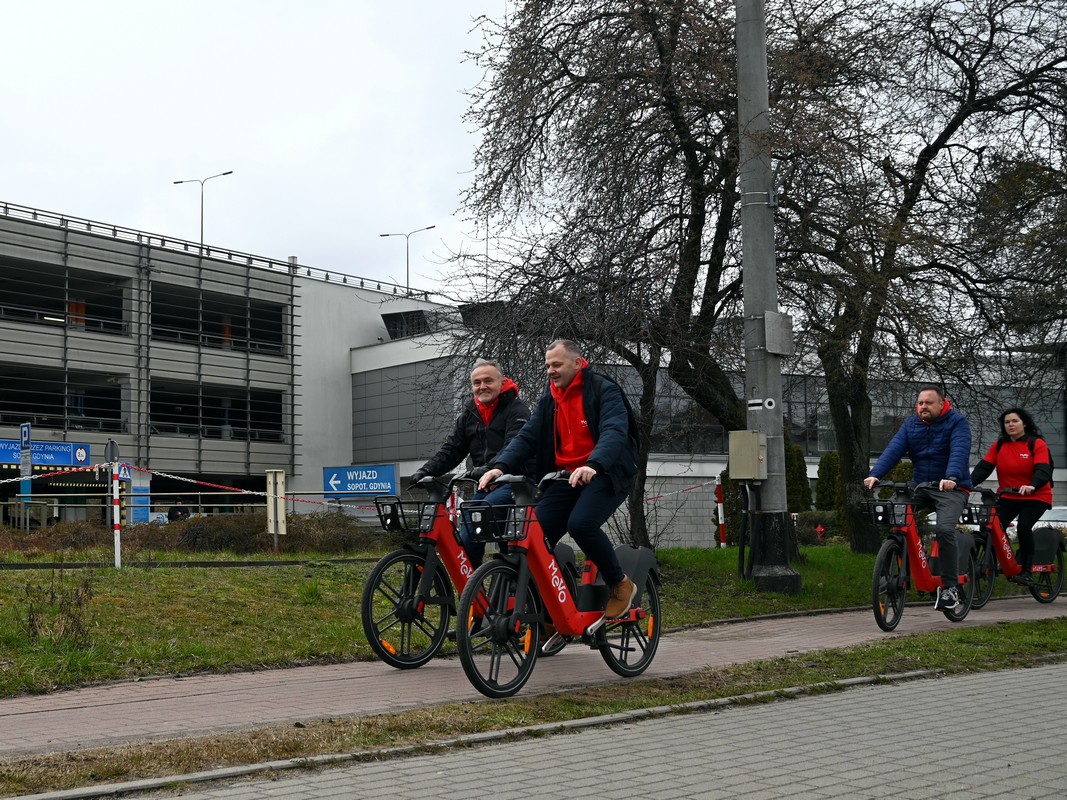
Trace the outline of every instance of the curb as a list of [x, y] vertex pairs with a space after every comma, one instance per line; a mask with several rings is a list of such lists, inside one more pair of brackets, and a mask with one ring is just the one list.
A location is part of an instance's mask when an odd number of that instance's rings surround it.
[[454, 738], [399, 747], [290, 759], [119, 783], [17, 796], [11, 800], [87, 800], [91, 798], [118, 797], [131, 793], [173, 788], [195, 784], [241, 778], [278, 771], [314, 768], [366, 761], [377, 761], [431, 753], [456, 747], [466, 747], [630, 722], [679, 714], [709, 711], [735, 706], [792, 698], [825, 691], [840, 691], [861, 686], [942, 677], [944, 670], [932, 669], [895, 674], [859, 677], [673, 705], [648, 708], [578, 719], [466, 735]]

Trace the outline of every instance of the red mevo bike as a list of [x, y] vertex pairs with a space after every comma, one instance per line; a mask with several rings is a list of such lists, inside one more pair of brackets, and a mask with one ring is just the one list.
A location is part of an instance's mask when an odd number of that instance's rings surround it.
[[447, 501], [457, 485], [466, 482], [476, 485], [477, 480], [460, 475], [445, 484], [431, 477], [423, 478], [415, 487], [427, 491], [427, 500], [417, 502], [401, 502], [398, 496], [379, 496], [374, 499], [383, 530], [408, 535], [412, 539], [382, 558], [371, 571], [364, 586], [361, 601], [362, 626], [370, 647], [383, 662], [400, 669], [418, 668], [428, 662], [441, 648], [449, 634], [449, 623], [455, 613], [455, 590], [462, 591], [474, 569], [456, 531], [455, 519], [447, 507]]
[[[982, 608], [992, 596], [997, 573], [1002, 573], [1011, 581], [1021, 574], [1021, 566], [1015, 556], [1011, 543], [998, 517], [996, 510], [997, 492], [986, 487], [973, 490], [981, 494], [982, 503], [968, 506], [961, 522], [977, 525], [975, 561], [976, 565], [973, 608]], [[1034, 549], [1030, 582], [1026, 585], [1034, 599], [1041, 603], [1051, 603], [1060, 593], [1064, 585], [1065, 539], [1059, 530], [1049, 527], [1033, 529]], [[1005, 488], [1002, 492], [1013, 493], [1016, 488]]]
[[[912, 485], [879, 480], [873, 488], [893, 488], [894, 494], [890, 500], [868, 500], [866, 507], [867, 517], [872, 523], [889, 527], [876, 559], [873, 573], [872, 604], [876, 622], [883, 631], [892, 631], [898, 625], [904, 611], [908, 589], [913, 588], [920, 592], [933, 594], [941, 584], [939, 572], [931, 562], [937, 557], [936, 541], [932, 541], [929, 553], [919, 530], [912, 503], [915, 490], [926, 487], [936, 488], [936, 483]], [[970, 610], [974, 593], [973, 575], [977, 572], [973, 555], [974, 538], [962, 530], [958, 535], [960, 602], [956, 607], [942, 609], [946, 618], [953, 622], [963, 621]]]
[[[477, 690], [491, 698], [508, 697], [518, 692], [531, 676], [537, 658], [563, 641], [579, 640], [600, 653], [611, 670], [626, 678], [642, 674], [651, 663], [657, 650], [662, 628], [657, 561], [651, 549], [619, 545], [615, 551], [625, 572], [639, 587], [633, 605], [620, 618], [608, 620], [603, 617], [608, 591], [593, 562], [586, 561], [579, 575], [574, 564], [572, 551], [562, 543], [551, 550], [535, 514], [536, 492], [521, 476], [503, 475], [495, 483], [511, 483], [516, 502], [514, 506], [493, 506], [475, 501], [464, 504], [461, 511], [479, 539], [502, 542], [506, 551], [483, 564], [469, 580], [459, 599], [457, 645], [464, 672]], [[547, 475], [536, 490], [541, 492], [552, 480], [568, 480], [566, 471]], [[543, 646], [541, 639], [545, 625], [552, 625], [556, 631]]]

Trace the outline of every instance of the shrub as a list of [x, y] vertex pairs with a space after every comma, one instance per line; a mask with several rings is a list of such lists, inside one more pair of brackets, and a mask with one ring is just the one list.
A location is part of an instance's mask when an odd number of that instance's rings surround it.
[[787, 509], [792, 512], [805, 512], [812, 509], [812, 496], [811, 489], [807, 474], [807, 468], [802, 447], [791, 442], [786, 431], [785, 438], [785, 459], [787, 502]]
[[838, 452], [830, 451], [823, 454], [820, 460], [817, 473], [815, 500], [815, 509], [821, 511], [832, 511], [838, 506], [841, 493], [840, 472], [840, 458]]
[[[268, 532], [266, 514], [260, 513], [204, 516], [166, 524], [145, 523], [125, 526], [121, 532], [124, 558], [135, 559], [156, 552], [206, 552], [225, 551], [240, 554], [273, 552], [275, 538]], [[286, 534], [278, 539], [279, 553], [317, 552], [324, 553], [341, 553], [358, 552], [377, 547], [388, 539], [376, 524], [372, 526], [340, 510], [313, 514], [288, 516]], [[113, 549], [113, 533], [110, 526], [98, 522], [79, 521], [62, 523], [28, 532], [0, 525], [0, 551], [31, 556], [51, 555], [55, 560], [63, 560], [65, 551], [109, 551]]]

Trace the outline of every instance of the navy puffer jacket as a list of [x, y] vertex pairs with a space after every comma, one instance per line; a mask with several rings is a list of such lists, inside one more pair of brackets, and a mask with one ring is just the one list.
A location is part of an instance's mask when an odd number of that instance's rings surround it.
[[870, 472], [871, 476], [882, 478], [906, 455], [913, 463], [913, 481], [917, 483], [950, 479], [956, 482], [959, 487], [969, 489], [971, 485], [969, 462], [972, 441], [969, 423], [964, 415], [949, 406], [946, 401], [946, 407], [938, 417], [928, 424], [917, 415], [905, 420]]

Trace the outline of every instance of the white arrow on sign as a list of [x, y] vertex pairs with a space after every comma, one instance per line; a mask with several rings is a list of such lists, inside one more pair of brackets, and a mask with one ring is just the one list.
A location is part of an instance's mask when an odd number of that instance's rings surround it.
[[336, 474], [331, 476], [329, 483], [332, 491], [338, 491], [338, 486], [339, 482]]

